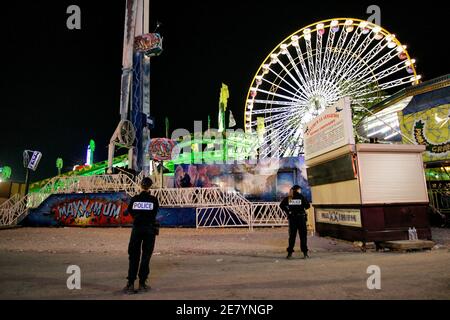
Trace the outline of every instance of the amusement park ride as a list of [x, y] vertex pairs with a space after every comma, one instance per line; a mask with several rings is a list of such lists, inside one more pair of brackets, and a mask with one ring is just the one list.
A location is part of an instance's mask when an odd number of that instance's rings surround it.
[[297, 31], [278, 44], [267, 57], [257, 71], [250, 86], [245, 107], [244, 119], [246, 132], [256, 132], [260, 139], [261, 147], [260, 158], [297, 156], [303, 153], [303, 134], [305, 124], [343, 97], [351, 97], [354, 123], [358, 123], [372, 105], [386, 98], [392, 93], [390, 89], [401, 86], [418, 84], [421, 78], [415, 71], [415, 60], [410, 58], [406, 46], [401, 44], [395, 35], [378, 25], [355, 18], [336, 18], [322, 21], [309, 25]]
[[162, 48], [162, 37], [157, 33], [149, 33], [149, 0], [127, 0], [126, 5], [123, 48], [120, 107], [120, 113], [121, 119], [110, 141], [108, 155], [108, 173], [112, 173], [114, 153], [116, 147], [128, 148], [128, 168], [141, 172], [142, 170], [147, 176], [149, 172], [150, 155], [149, 153], [150, 131], [153, 125], [150, 116], [150, 58], [161, 54]]
[[[368, 141], [373, 136], [385, 143], [402, 134], [398, 129], [398, 119], [390, 112], [373, 114], [371, 107], [394, 94], [393, 89], [419, 84], [421, 78], [416, 72], [415, 61], [395, 35], [378, 25], [355, 18], [338, 18], [321, 21], [300, 29], [285, 39], [272, 50], [257, 71], [250, 85], [244, 108], [245, 132], [228, 133], [226, 129], [225, 113], [228, 90], [222, 87], [219, 109], [219, 132], [226, 139], [221, 150], [207, 148], [216, 142], [204, 136], [189, 135], [188, 139], [150, 138], [150, 131], [154, 126], [150, 112], [150, 59], [162, 53], [162, 36], [157, 33], [149, 33], [149, 0], [127, 0], [124, 29], [120, 106], [120, 120], [109, 142], [108, 160], [94, 164], [90, 155], [87, 167], [30, 185], [32, 194], [25, 202], [16, 202], [22, 207], [6, 221], [17, 221], [27, 207], [35, 208], [53, 193], [90, 193], [123, 190], [125, 184], [128, 189], [124, 191], [129, 195], [137, 191], [137, 182], [128, 176], [116, 175], [114, 168], [127, 166], [140, 177], [152, 175], [160, 188], [152, 191], [158, 193], [168, 206], [183, 207], [196, 207], [195, 198], [207, 207], [197, 209], [197, 217], [216, 217], [216, 209], [229, 218], [237, 216], [247, 221], [249, 226], [254, 225], [256, 220], [251, 217], [256, 211], [265, 212], [276, 225], [287, 223], [276, 202], [266, 203], [251, 202], [239, 193], [217, 186], [210, 189], [204, 188], [180, 190], [165, 185], [154, 166], [156, 161], [160, 163], [160, 173], [163, 178], [163, 166], [170, 169], [172, 176], [176, 165], [207, 164], [220, 160], [289, 159], [303, 159], [307, 124], [342, 99], [349, 99], [351, 131], [356, 137], [356, 143]], [[167, 151], [175, 146], [188, 151], [171, 158]], [[116, 148], [128, 149], [128, 154], [115, 157]], [[349, 166], [350, 180], [355, 180], [354, 167]], [[230, 208], [226, 199], [235, 199]], [[356, 126], [365, 130], [353, 130]], [[359, 154], [364, 157], [364, 149]], [[353, 206], [361, 205], [354, 201]]]
[[[300, 29], [285, 39], [272, 50], [256, 72], [248, 91], [244, 114], [245, 132], [228, 134], [222, 153], [226, 152], [228, 159], [279, 158], [303, 155], [303, 134], [305, 124], [343, 97], [351, 97], [354, 126], [369, 120], [369, 128], [375, 122], [389, 129], [384, 131], [386, 140], [400, 133], [394, 129], [396, 119], [381, 115], [374, 118], [369, 108], [391, 95], [393, 88], [419, 84], [421, 77], [416, 73], [415, 61], [394, 34], [375, 24], [355, 18], [337, 18], [317, 22]], [[85, 166], [81, 175], [99, 174], [106, 168], [108, 173], [113, 173], [113, 167], [124, 166], [147, 175], [152, 171], [150, 164], [152, 160], [150, 130], [153, 126], [150, 110], [150, 59], [162, 53], [162, 37], [157, 33], [149, 33], [149, 0], [128, 0], [126, 7], [123, 48], [123, 70], [121, 80], [120, 121], [110, 140], [107, 165], [92, 164], [94, 171]], [[175, 165], [193, 163], [199, 159], [205, 163], [222, 159], [224, 155], [207, 149], [213, 141], [207, 138], [192, 136], [188, 139], [177, 141], [179, 148], [192, 147], [190, 152], [181, 153], [175, 158], [163, 163], [173, 173]], [[128, 148], [128, 154], [114, 158], [115, 148]], [[219, 123], [223, 131], [226, 127], [224, 114], [219, 110]], [[370, 131], [366, 135], [357, 133], [357, 137], [363, 141], [370, 139]]]

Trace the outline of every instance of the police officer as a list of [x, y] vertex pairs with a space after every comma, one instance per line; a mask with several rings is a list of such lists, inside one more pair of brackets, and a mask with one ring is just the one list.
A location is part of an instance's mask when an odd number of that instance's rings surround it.
[[288, 254], [287, 259], [291, 258], [293, 253], [296, 239], [296, 234], [298, 231], [300, 238], [300, 246], [305, 258], [309, 258], [308, 254], [307, 239], [307, 228], [306, 223], [307, 219], [306, 210], [310, 208], [310, 204], [306, 198], [301, 194], [301, 187], [295, 184], [291, 189], [288, 197], [284, 198], [280, 204], [280, 208], [285, 211], [288, 217], [289, 225], [289, 245], [287, 249]]
[[156, 220], [156, 216], [159, 208], [159, 204], [157, 198], [149, 194], [148, 191], [152, 185], [152, 180], [146, 176], [141, 183], [142, 192], [138, 195], [132, 197], [129, 203], [127, 211], [133, 218], [133, 227], [128, 248], [129, 260], [128, 281], [124, 291], [128, 293], [135, 293], [134, 283], [137, 277], [139, 268], [139, 291], [146, 291], [150, 289], [146, 282], [150, 272], [150, 259], [154, 248], [156, 235], [159, 233], [159, 225]]

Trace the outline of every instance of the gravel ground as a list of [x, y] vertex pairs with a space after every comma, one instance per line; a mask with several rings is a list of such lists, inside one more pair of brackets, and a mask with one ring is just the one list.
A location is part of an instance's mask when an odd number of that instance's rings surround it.
[[[311, 259], [304, 260], [295, 254], [293, 260], [286, 260], [287, 228], [258, 229], [253, 232], [243, 229], [162, 229], [157, 241], [151, 264], [152, 270], [150, 280], [152, 290], [146, 294], [124, 295], [120, 290], [126, 282], [127, 260], [127, 248], [130, 232], [130, 228], [19, 228], [0, 231], [0, 299], [261, 299], [450, 299], [450, 229], [433, 229], [433, 235], [436, 245], [433, 250], [408, 253], [368, 251], [364, 253], [351, 243], [317, 236], [309, 237]], [[78, 265], [81, 269], [81, 290], [68, 290], [66, 284], [67, 277], [66, 270], [69, 265]], [[366, 285], [368, 265], [378, 265], [381, 270], [381, 290], [369, 290]]]

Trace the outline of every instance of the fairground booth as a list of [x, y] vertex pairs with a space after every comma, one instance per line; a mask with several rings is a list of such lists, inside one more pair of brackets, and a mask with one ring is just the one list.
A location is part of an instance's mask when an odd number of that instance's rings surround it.
[[374, 242], [393, 240], [408, 240], [408, 228], [416, 228], [419, 239], [431, 239], [431, 234], [427, 215], [428, 197], [422, 159], [425, 146], [421, 145], [355, 143], [349, 98], [344, 98], [308, 123], [305, 132], [305, 156], [309, 183], [311, 189], [316, 221], [316, 231], [322, 236], [330, 236], [351, 241]]
[[362, 120], [356, 129], [358, 135], [371, 139], [389, 143], [411, 145], [424, 145], [423, 159], [426, 179], [429, 196], [429, 206], [431, 222], [437, 225], [450, 225], [450, 75], [446, 75], [402, 90], [372, 108], [373, 113]]

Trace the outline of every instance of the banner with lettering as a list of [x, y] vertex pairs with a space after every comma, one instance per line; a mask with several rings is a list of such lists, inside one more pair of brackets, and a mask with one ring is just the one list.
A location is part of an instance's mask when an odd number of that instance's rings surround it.
[[331, 209], [315, 208], [315, 218], [317, 223], [323, 223], [341, 225], [355, 227], [362, 227], [361, 218], [361, 214], [360, 209]]
[[[400, 112], [399, 114], [400, 126], [402, 133], [411, 140], [417, 143], [426, 146], [426, 150], [423, 156], [424, 162], [447, 160], [450, 159], [450, 105], [446, 104], [422, 111], [405, 115]], [[411, 143], [407, 139], [403, 138], [403, 143]]]
[[[128, 205], [130, 198], [125, 192], [118, 193], [67, 194], [54, 194], [49, 197], [37, 208], [30, 209], [28, 216], [20, 223], [25, 226], [49, 227], [49, 226], [88, 227], [102, 227], [125, 226], [131, 226], [133, 221], [132, 215], [127, 215], [125, 211]], [[160, 207], [156, 219], [162, 227], [196, 227], [196, 211], [194, 207], [190, 208], [168, 207]], [[149, 203], [135, 202], [135, 209], [141, 208], [150, 209]]]
[[348, 97], [344, 97], [332, 106], [328, 107], [324, 112], [306, 124], [304, 128], [304, 145], [305, 159], [308, 160], [348, 144], [355, 144], [353, 130], [350, 100]]
[[132, 224], [132, 217], [129, 215], [125, 215], [125, 210], [127, 209], [129, 198], [125, 193], [98, 193], [94, 194], [74, 194], [52, 195], [38, 208], [30, 212], [30, 217], [31, 223], [53, 225], [58, 226], [119, 226]]

